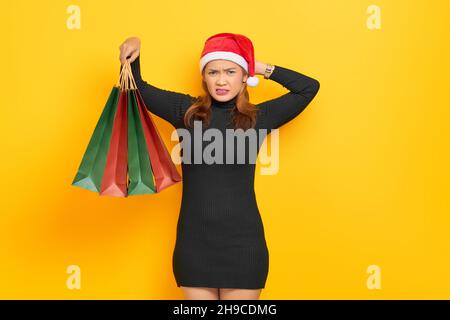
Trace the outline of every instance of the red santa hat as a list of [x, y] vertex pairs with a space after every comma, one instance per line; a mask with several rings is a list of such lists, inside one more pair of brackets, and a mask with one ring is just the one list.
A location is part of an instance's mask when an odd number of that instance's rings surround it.
[[247, 85], [253, 87], [258, 86], [259, 80], [255, 75], [255, 68], [254, 49], [250, 39], [243, 35], [231, 33], [218, 33], [208, 38], [205, 42], [204, 48], [200, 57], [200, 72], [202, 72], [204, 68], [209, 61], [220, 59], [228, 60], [236, 63], [242, 67], [248, 74]]

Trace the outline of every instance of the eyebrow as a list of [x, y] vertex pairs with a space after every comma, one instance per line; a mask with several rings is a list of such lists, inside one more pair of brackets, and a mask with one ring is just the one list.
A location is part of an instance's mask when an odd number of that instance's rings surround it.
[[[226, 71], [234, 69], [236, 69], [236, 67], [230, 67], [232, 68], [223, 69]], [[208, 70], [213, 71], [219, 71], [217, 69], [209, 68], [208, 69]]]

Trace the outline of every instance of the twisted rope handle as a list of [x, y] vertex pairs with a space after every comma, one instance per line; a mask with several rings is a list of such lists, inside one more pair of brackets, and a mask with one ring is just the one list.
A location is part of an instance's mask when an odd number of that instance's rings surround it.
[[119, 78], [119, 86], [121, 90], [135, 90], [137, 89], [137, 85], [134, 79], [134, 78], [129, 60], [127, 59], [125, 63], [123, 65]]

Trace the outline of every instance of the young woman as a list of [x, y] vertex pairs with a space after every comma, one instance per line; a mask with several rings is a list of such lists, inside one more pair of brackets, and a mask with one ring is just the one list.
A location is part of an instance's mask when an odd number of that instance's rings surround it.
[[[208, 163], [192, 161], [194, 151], [190, 152], [190, 156], [182, 159], [183, 190], [181, 207], [177, 228], [177, 237], [173, 255], [173, 270], [177, 284], [182, 289], [186, 299], [258, 299], [265, 284], [268, 273], [269, 256], [264, 234], [264, 229], [258, 208], [254, 191], [255, 162], [248, 161], [250, 148], [247, 140], [244, 150], [224, 148], [223, 161]], [[305, 109], [319, 91], [319, 84], [317, 80], [290, 69], [254, 60], [253, 46], [249, 38], [239, 34], [220, 33], [207, 38], [200, 59], [200, 68], [204, 95], [196, 98], [190, 95], [158, 88], [142, 80], [140, 70], [140, 40], [135, 37], [128, 38], [120, 45], [120, 60], [122, 65], [129, 62], [138, 88], [149, 111], [171, 123], [178, 130], [182, 128], [192, 133], [196, 122], [202, 124], [202, 128], [213, 128], [227, 138], [226, 131], [241, 129], [246, 132], [250, 129], [268, 133], [293, 119]], [[257, 73], [282, 85], [291, 92], [254, 106], [249, 100], [247, 85], [254, 86], [258, 85]], [[246, 162], [230, 161], [239, 158], [243, 151], [247, 153]], [[258, 134], [257, 152], [265, 137]], [[208, 143], [201, 141], [201, 151], [208, 147]], [[186, 151], [182, 141], [183, 158]]]

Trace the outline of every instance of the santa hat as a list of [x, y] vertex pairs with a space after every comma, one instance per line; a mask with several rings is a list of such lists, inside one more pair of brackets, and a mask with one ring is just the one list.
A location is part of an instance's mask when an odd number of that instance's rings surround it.
[[251, 40], [243, 35], [231, 33], [218, 33], [208, 38], [205, 42], [204, 48], [201, 54], [200, 61], [200, 72], [202, 72], [204, 68], [209, 61], [220, 59], [228, 60], [236, 63], [248, 72], [247, 85], [253, 87], [258, 86], [259, 80], [255, 75], [255, 68], [254, 49]]

